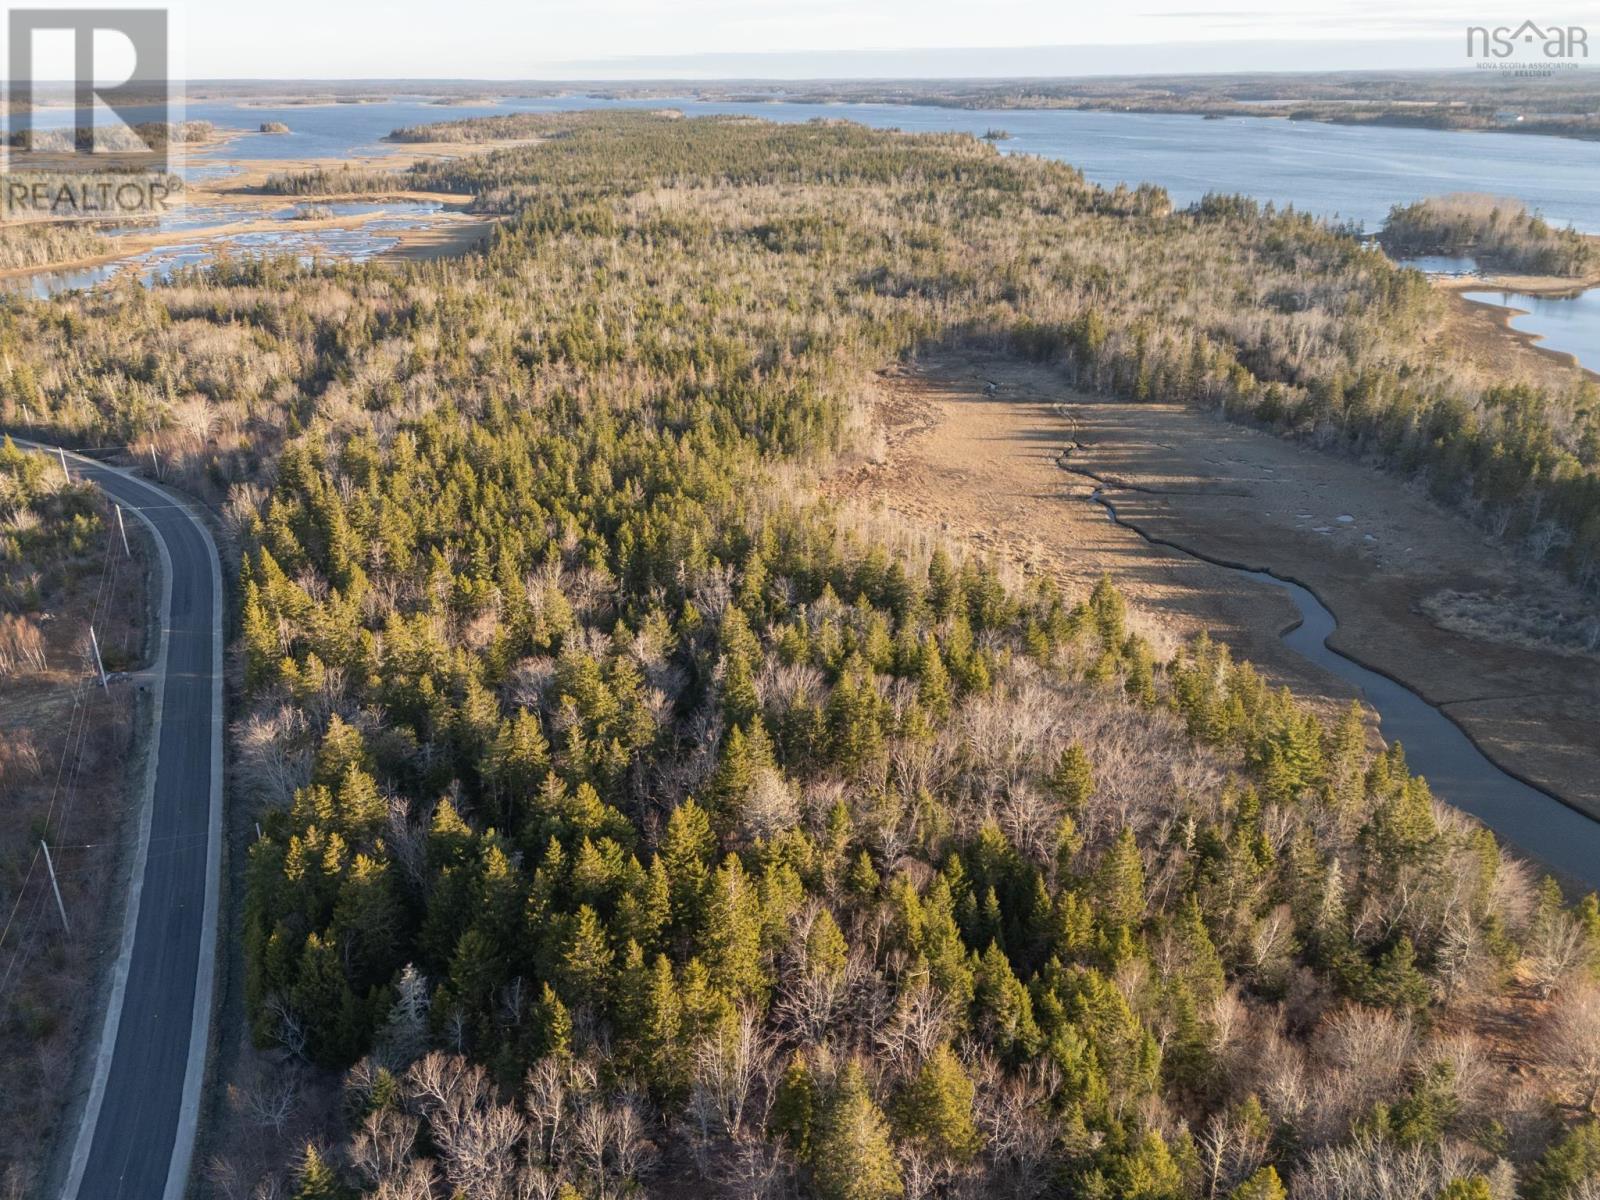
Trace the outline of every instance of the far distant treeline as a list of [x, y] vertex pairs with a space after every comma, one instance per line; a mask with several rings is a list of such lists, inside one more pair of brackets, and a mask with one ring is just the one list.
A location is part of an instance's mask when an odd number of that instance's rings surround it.
[[1481, 265], [1495, 269], [1532, 274], [1583, 277], [1600, 269], [1600, 253], [1592, 240], [1570, 228], [1556, 229], [1517, 200], [1474, 194], [1459, 193], [1392, 208], [1378, 241], [1395, 256], [1440, 255], [1473, 256]]
[[805, 84], [619, 84], [594, 89], [594, 95], [632, 99], [689, 95], [706, 100], [809, 103], [839, 102], [936, 106], [970, 109], [1057, 109], [1282, 118], [1342, 124], [1373, 124], [1455, 130], [1488, 130], [1600, 139], [1600, 88], [1589, 71], [1557, 72], [1559, 78], [1519, 79], [1511, 73], [1459, 72], [1352, 72], [898, 81], [833, 81]]
[[96, 142], [101, 150], [141, 151], [176, 144], [203, 143], [215, 135], [215, 126], [209, 121], [198, 120], [179, 122], [144, 122], [132, 126], [88, 127], [19, 130], [6, 136], [6, 144], [13, 148], [37, 152], [58, 153], [96, 148]]

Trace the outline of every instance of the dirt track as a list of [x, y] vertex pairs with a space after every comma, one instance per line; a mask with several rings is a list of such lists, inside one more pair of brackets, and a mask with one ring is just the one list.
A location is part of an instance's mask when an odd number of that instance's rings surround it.
[[1275, 570], [1310, 585], [1339, 617], [1335, 647], [1443, 704], [1499, 764], [1593, 813], [1600, 814], [1600, 658], [1583, 651], [1571, 618], [1592, 613], [1558, 577], [1515, 560], [1462, 519], [1445, 513], [1391, 476], [1178, 406], [1099, 403], [1074, 395], [1048, 370], [1007, 360], [950, 358], [881, 378], [879, 413], [890, 445], [884, 462], [859, 468], [834, 487], [944, 529], [993, 553], [1081, 585], [1109, 569], [1139, 606], [1177, 638], [1208, 629], [1275, 679], [1331, 704], [1350, 698], [1350, 688], [1286, 649], [1277, 636], [1296, 616], [1284, 595], [1226, 570], [1147, 544], [1085, 501], [1097, 477], [1110, 481], [1119, 513], [1147, 532], [1209, 556]]

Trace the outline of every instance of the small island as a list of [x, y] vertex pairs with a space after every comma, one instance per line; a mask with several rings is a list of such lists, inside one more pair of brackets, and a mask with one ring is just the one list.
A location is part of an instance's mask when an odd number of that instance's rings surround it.
[[1390, 255], [1401, 258], [1422, 255], [1472, 256], [1481, 265], [1501, 271], [1572, 278], [1588, 277], [1600, 268], [1600, 253], [1592, 240], [1574, 229], [1554, 227], [1515, 199], [1467, 193], [1457, 193], [1393, 207], [1377, 240]]
[[260, 123], [258, 132], [262, 134], [288, 134], [292, 131], [286, 123], [279, 121], [265, 121]]

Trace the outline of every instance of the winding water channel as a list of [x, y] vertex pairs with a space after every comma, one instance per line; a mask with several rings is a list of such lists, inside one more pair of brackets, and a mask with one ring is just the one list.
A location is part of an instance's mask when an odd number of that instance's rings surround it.
[[1097, 486], [1089, 498], [1104, 507], [1110, 520], [1154, 545], [1163, 546], [1285, 591], [1299, 613], [1300, 622], [1281, 637], [1298, 654], [1358, 688], [1366, 702], [1377, 712], [1385, 739], [1402, 742], [1410, 770], [1424, 777], [1439, 797], [1480, 820], [1517, 849], [1586, 887], [1600, 888], [1600, 823], [1505, 772], [1485, 756], [1454, 721], [1411, 689], [1352, 660], [1326, 644], [1338, 624], [1332, 612], [1305, 586], [1269, 573], [1226, 564], [1148, 534], [1120, 517], [1113, 502]]

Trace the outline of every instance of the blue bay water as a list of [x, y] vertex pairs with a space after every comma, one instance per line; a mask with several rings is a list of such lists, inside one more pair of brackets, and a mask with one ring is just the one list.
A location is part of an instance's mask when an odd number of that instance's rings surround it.
[[1464, 292], [1467, 299], [1516, 310], [1509, 319], [1512, 328], [1538, 336], [1540, 347], [1576, 356], [1581, 365], [1591, 370], [1600, 370], [1600, 289], [1591, 289], [1575, 296], [1552, 296], [1488, 290]]
[[[1210, 120], [1190, 115], [1040, 110], [973, 110], [914, 105], [699, 101], [686, 99], [612, 100], [573, 95], [551, 98], [516, 98], [492, 104], [439, 105], [417, 97], [366, 103], [299, 105], [200, 101], [188, 105], [184, 116], [229, 129], [256, 130], [263, 121], [282, 121], [292, 130], [287, 136], [247, 132], [215, 153], [191, 155], [189, 168], [201, 171], [221, 158], [290, 159], [400, 150], [382, 140], [395, 127], [517, 112], [559, 112], [594, 108], [677, 109], [688, 115], [738, 114], [785, 122], [843, 118], [882, 128], [981, 134], [998, 127], [1011, 135], [997, 145], [1005, 153], [1033, 154], [1070, 162], [1099, 184], [1152, 182], [1164, 186], [1180, 207], [1212, 191], [1244, 194], [1377, 229], [1391, 206], [1451, 191], [1473, 191], [1516, 197], [1555, 223], [1600, 233], [1600, 142], [1534, 135], [1338, 125], [1245, 117]], [[70, 124], [70, 109], [37, 113], [41, 126]]]

